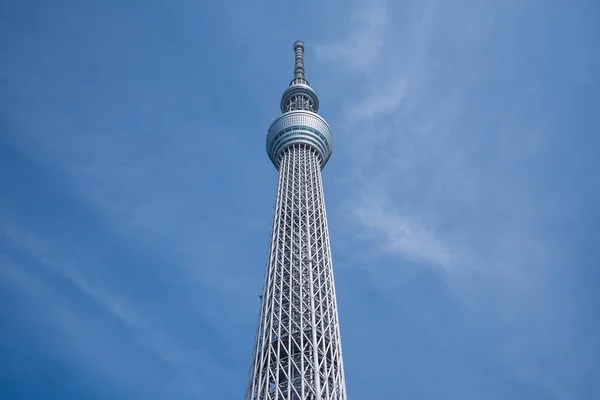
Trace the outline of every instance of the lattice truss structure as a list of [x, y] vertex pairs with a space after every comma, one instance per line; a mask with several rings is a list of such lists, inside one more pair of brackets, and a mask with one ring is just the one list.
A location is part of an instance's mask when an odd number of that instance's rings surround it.
[[[297, 74], [282, 99], [281, 107], [284, 114], [271, 125], [267, 140], [267, 149], [272, 161], [279, 170], [279, 178], [270, 249], [255, 345], [246, 400], [346, 400], [346, 394], [336, 299], [321, 171], [331, 153], [329, 125], [315, 112], [318, 108], [318, 99], [304, 78], [302, 52], [298, 53], [301, 42], [295, 42], [297, 72], [301, 66], [302, 74]], [[298, 103], [291, 109], [287, 107], [289, 98], [298, 95], [298, 85], [308, 87], [310, 92], [302, 94], [311, 98], [311, 107]]]
[[319, 399], [346, 399], [337, 309], [319, 156], [312, 146], [298, 144], [286, 148], [281, 155], [279, 180], [271, 248], [260, 316], [254, 359], [247, 400], [270, 399], [290, 400]]

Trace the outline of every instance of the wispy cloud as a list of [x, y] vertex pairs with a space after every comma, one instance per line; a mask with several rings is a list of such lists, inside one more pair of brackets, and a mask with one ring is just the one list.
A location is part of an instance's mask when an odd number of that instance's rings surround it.
[[[75, 289], [84, 303], [90, 303], [99, 308], [101, 312], [91, 310], [87, 307], [74, 307], [66, 296], [40, 278], [39, 273], [27, 265], [4, 259], [2, 271], [3, 279], [28, 292], [34, 302], [38, 302], [38, 307], [44, 307], [48, 322], [65, 337], [62, 346], [68, 345], [75, 352], [74, 356], [81, 362], [118, 384], [127, 386], [144, 384], [148, 395], [162, 392], [166, 396], [173, 393], [172, 389], [161, 388], [159, 383], [149, 382], [147, 378], [158, 373], [157, 368], [171, 370], [175, 374], [176, 390], [183, 397], [207, 395], [208, 375], [219, 376], [223, 379], [239, 378], [236, 373], [184, 336], [179, 331], [167, 328], [163, 317], [147, 305], [157, 303], [156, 299], [146, 299], [121, 291], [119, 282], [103, 279], [96, 271], [107, 268], [106, 257], [97, 252], [95, 260], [88, 257], [94, 253], [77, 251], [61, 255], [62, 244], [51, 243], [25, 228], [7, 222], [3, 227], [1, 236], [10, 242], [9, 247], [22, 253], [48, 273], [54, 275]], [[131, 338], [133, 345], [142, 352], [134, 357], [129, 349], [125, 354], [119, 351], [127, 346], [123, 333]], [[196, 303], [198, 318], [207, 311], [192, 299], [186, 298], [185, 307]], [[115, 321], [118, 329], [112, 332], [107, 317]], [[176, 273], [170, 277], [171, 281], [178, 279]], [[4, 222], [10, 221], [10, 217], [4, 215]], [[195, 288], [203, 286], [199, 282]], [[215, 321], [215, 314], [210, 318]], [[199, 371], [205, 376], [198, 376]]]
[[316, 52], [317, 56], [328, 61], [333, 61], [338, 64], [343, 68], [347, 68], [355, 72], [363, 72], [375, 63], [380, 56], [384, 45], [383, 39], [384, 31], [387, 26], [386, 2], [378, 0], [370, 3], [369, 7], [361, 8], [351, 13], [350, 18], [350, 23], [354, 28], [348, 31], [347, 37], [338, 42], [316, 45]]
[[583, 270], [596, 262], [586, 251], [595, 247], [597, 211], [593, 202], [600, 189], [591, 171], [598, 171], [596, 133], [594, 53], [589, 50], [595, 32], [581, 5], [540, 2], [382, 1], [369, 2], [303, 3], [303, 12], [281, 2], [262, 9], [253, 3], [135, 7], [94, 4], [58, 9], [11, 10], [0, 45], [13, 41], [0, 69], [0, 80], [8, 84], [0, 96], [0, 190], [0, 298], [12, 306], [1, 311], [0, 349], [11, 356], [7, 370], [17, 389], [51, 388], [29, 372], [50, 357], [50, 367], [68, 371], [62, 390], [83, 390], [75, 398], [186, 398], [238, 398], [243, 392], [252, 348], [277, 175], [264, 153], [264, 130], [277, 111], [277, 100], [290, 77], [292, 40], [306, 40], [309, 78], [322, 99], [322, 113], [335, 130], [335, 157], [324, 170], [350, 397], [570, 399], [593, 398], [597, 355], [594, 274]]
[[412, 261], [424, 262], [439, 266], [448, 266], [452, 263], [450, 251], [445, 245], [438, 240], [432, 232], [424, 228], [416, 215], [404, 216], [395, 211], [395, 207], [391, 205], [380, 195], [371, 192], [367, 195], [362, 193], [361, 200], [353, 205], [350, 210], [357, 222], [373, 235], [379, 251], [394, 253], [402, 255]]
[[[346, 145], [340, 144], [350, 172], [345, 181], [346, 217], [356, 229], [354, 241], [369, 245], [371, 256], [395, 256], [414, 264], [438, 268], [441, 277], [469, 309], [483, 309], [499, 318], [494, 324], [513, 339], [503, 341], [502, 352], [492, 351], [496, 357], [553, 392], [560, 398], [568, 398], [568, 386], [551, 379], [565, 373], [568, 380], [576, 379], [576, 374], [555, 364], [558, 371], [549, 372], [536, 358], [555, 352], [557, 347], [578, 355], [572, 367], [581, 373], [591, 366], [579, 341], [577, 307], [573, 301], [572, 282], [561, 281], [560, 276], [568, 275], [573, 262], [569, 245], [554, 236], [562, 223], [584, 212], [570, 194], [552, 190], [540, 182], [549, 171], [540, 170], [551, 161], [554, 143], [562, 133], [551, 126], [547, 114], [533, 112], [543, 100], [536, 81], [514, 72], [519, 60], [511, 61], [512, 67], [496, 67], [485, 60], [503, 44], [497, 25], [488, 22], [508, 19], [522, 11], [479, 6], [461, 15], [452, 10], [456, 5], [427, 2], [377, 20], [377, 30], [371, 24], [346, 26], [352, 34], [364, 39], [359, 43], [344, 39], [325, 46], [320, 54], [322, 62], [348, 66], [346, 73], [362, 73], [367, 79], [355, 82], [345, 113], [336, 119], [344, 124]], [[385, 7], [378, 3], [374, 6], [362, 5], [359, 15], [379, 15]], [[377, 267], [388, 269], [384, 262], [368, 262], [364, 265], [378, 276]], [[543, 334], [543, 345], [530, 329], [551, 330], [555, 333]], [[511, 82], [511, 92], [505, 92], [506, 82]], [[352, 64], [352, 55], [360, 61]], [[473, 67], [485, 65], [485, 71]]]
[[[97, 32], [115, 53], [106, 58], [80, 45], [97, 37], [43, 43], [44, 51], [54, 54], [53, 62], [70, 66], [67, 80], [61, 68], [41, 68], [34, 62], [17, 57], [10, 60], [14, 67], [3, 73], [12, 78], [15, 101], [0, 100], [1, 123], [9, 132], [0, 143], [3, 162], [11, 163], [10, 189], [0, 205], [1, 234], [0, 249], [10, 255], [2, 264], [3, 282], [14, 288], [17, 298], [27, 297], [31, 307], [10, 322], [14, 327], [32, 320], [58, 337], [50, 347], [35, 335], [29, 340], [39, 344], [39, 357], [49, 353], [68, 369], [101, 377], [113, 391], [108, 395], [150, 398], [205, 398], [218, 391], [223, 398], [243, 394], [261, 283], [255, 272], [265, 261], [248, 266], [248, 255], [255, 253], [264, 261], [266, 238], [259, 247], [238, 238], [256, 230], [268, 237], [269, 215], [256, 217], [236, 193], [246, 187], [261, 187], [257, 171], [228, 162], [230, 154], [245, 153], [247, 164], [264, 158], [263, 168], [274, 173], [260, 149], [248, 153], [245, 142], [228, 133], [237, 128], [225, 129], [211, 122], [210, 113], [186, 112], [189, 103], [202, 109], [202, 98], [186, 97], [189, 91], [213, 90], [206, 82], [188, 83], [194, 79], [160, 74], [167, 57], [170, 69], [195, 77], [199, 70], [186, 70], [186, 51], [170, 57], [156, 53], [156, 59], [145, 57], [144, 66], [127, 78], [110, 76], [111, 58], [127, 64], [137, 57], [114, 57], [132, 49], [102, 29]], [[149, 24], [142, 19], [123, 25], [100, 12], [93, 13], [100, 24], [109, 20], [131, 40], [137, 28]], [[53, 15], [45, 24], [61, 21], [54, 33], [80, 32], [77, 24]], [[83, 64], [90, 58], [93, 65], [105, 65], [100, 76], [93, 76]], [[117, 74], [127, 74], [127, 66], [119, 64]], [[152, 86], [143, 74], [152, 68]], [[62, 90], [56, 92], [52, 85], [61, 81]], [[152, 46], [158, 46], [168, 38], [160, 37]], [[49, 315], [41, 321], [35, 315], [45, 312]], [[254, 220], [268, 221], [257, 228]], [[248, 309], [240, 313], [240, 303]], [[94, 37], [93, 28], [85, 33]], [[65, 34], [69, 39], [79, 34]]]

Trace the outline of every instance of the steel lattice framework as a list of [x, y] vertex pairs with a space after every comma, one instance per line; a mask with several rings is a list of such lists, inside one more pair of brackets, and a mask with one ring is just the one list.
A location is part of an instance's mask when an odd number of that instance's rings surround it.
[[246, 396], [246, 400], [346, 400], [346, 395], [337, 307], [321, 172], [331, 154], [331, 131], [325, 120], [318, 115], [318, 97], [304, 77], [303, 43], [298, 41], [294, 43], [296, 59], [294, 78], [282, 96], [281, 107], [283, 114], [272, 123], [267, 136], [267, 152], [279, 172], [279, 178], [270, 249], [255, 346]]

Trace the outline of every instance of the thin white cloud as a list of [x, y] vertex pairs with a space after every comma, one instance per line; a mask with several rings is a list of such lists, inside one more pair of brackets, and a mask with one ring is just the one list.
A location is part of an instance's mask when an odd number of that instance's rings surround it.
[[334, 62], [340, 66], [356, 71], [362, 72], [373, 65], [380, 56], [384, 46], [383, 35], [388, 21], [385, 1], [378, 0], [369, 3], [369, 7], [361, 7], [350, 15], [352, 29], [348, 31], [347, 37], [338, 42], [316, 45], [316, 54], [321, 59]]
[[[520, 379], [532, 380], [562, 396], [570, 380], [592, 362], [581, 355], [586, 343], [577, 344], [575, 306], [567, 285], [559, 281], [569, 262], [565, 244], [554, 240], [542, 229], [546, 221], [568, 220], [568, 211], [544, 200], [527, 170], [527, 158], [536, 156], [547, 143], [545, 123], [529, 120], [519, 111], [535, 98], [536, 86], [514, 86], [519, 98], [482, 116], [487, 109], [473, 102], [493, 102], [493, 98], [473, 97], [492, 78], [478, 53], [485, 53], [486, 41], [496, 28], [496, 7], [487, 2], [470, 3], [377, 1], [361, 3], [338, 36], [317, 46], [317, 56], [343, 77], [327, 83], [351, 88], [353, 93], [340, 99], [341, 115], [325, 115], [330, 121], [336, 119], [336, 165], [348, 173], [342, 187], [346, 213], [340, 226], [348, 226], [351, 237], [362, 244], [353, 248], [371, 262], [364, 263], [393, 300], [399, 297], [393, 281], [401, 278], [402, 259], [440, 273], [472, 315], [485, 315], [499, 333], [488, 351]], [[187, 299], [186, 307], [198, 307], [206, 318], [226, 320], [229, 329], [245, 317], [230, 311], [247, 296], [248, 277], [257, 275], [246, 265], [223, 261], [222, 254], [231, 253], [231, 237], [248, 220], [221, 205], [201, 214], [216, 219], [206, 223], [196, 213], [213, 193], [196, 183], [208, 180], [209, 169], [230, 168], [240, 172], [239, 164], [229, 167], [225, 160], [247, 160], [236, 147], [237, 138], [208, 149], [206, 131], [215, 134], [215, 127], [187, 120], [185, 115], [162, 115], [177, 107], [152, 100], [179, 96], [178, 90], [164, 91], [155, 83], [150, 97], [146, 89], [122, 104], [97, 108], [102, 115], [94, 120], [42, 110], [4, 110], [16, 120], [23, 151], [54, 170], [72, 185], [72, 193], [99, 215], [109, 231], [133, 249], [150, 249], [174, 262], [172, 275], [193, 282], [193, 286], [214, 286], [231, 304], [219, 303], [219, 307], [201, 307], [194, 295]], [[78, 269], [85, 258], [55, 252], [51, 241], [41, 245], [22, 231], [14, 230], [18, 244], [72, 283], [131, 330], [140, 344], [165, 362], [182, 366], [183, 383], [188, 384], [187, 367], [196, 370], [213, 361], [180, 344], [175, 334], [155, 319], [151, 309], [137, 306], [127, 293], [114, 291]], [[62, 323], [85, 359], [98, 362], [104, 371], [117, 364], [120, 373], [136, 366], [123, 362], [113, 348], [109, 355], [92, 345], [103, 336], [87, 327], [84, 316], [75, 315], [67, 308], [57, 313], [56, 323]], [[571, 355], [568, 362], [547, 373], [539, 362], [555, 353]], [[43, 292], [47, 288], [24, 273], [10, 278], [28, 290]], [[197, 161], [208, 150], [226, 147], [228, 155], [209, 165]], [[114, 129], [133, 122], [135, 130], [145, 134], [134, 138]], [[128, 121], [109, 119], [125, 108]], [[210, 232], [220, 217], [225, 225], [222, 232]], [[49, 300], [66, 307], [56, 293], [48, 292]], [[330, 99], [326, 87], [319, 87], [319, 94]], [[343, 6], [335, 16], [346, 18]], [[274, 17], [265, 11], [264, 22]], [[251, 18], [253, 28], [263, 26]], [[500, 65], [499, 73], [512, 66]], [[388, 315], [377, 323], [389, 323]], [[324, 18], [327, 24], [341, 23]], [[451, 54], [444, 63], [439, 58]]]
[[[439, 265], [447, 265], [450, 259], [448, 247], [437, 239], [433, 231], [421, 223], [418, 217], [395, 209], [393, 205], [382, 205], [390, 196], [385, 187], [398, 179], [397, 163], [406, 161], [401, 157], [406, 153], [401, 123], [404, 116], [403, 108], [415, 108], [415, 99], [411, 92], [421, 79], [423, 59], [431, 33], [433, 2], [427, 2], [422, 9], [411, 10], [413, 14], [419, 16], [420, 23], [409, 31], [406, 27], [394, 28], [400, 21], [393, 19], [392, 24], [386, 11], [389, 7], [384, 1], [362, 5], [355, 14], [364, 16], [363, 24], [352, 23], [350, 39], [319, 47], [317, 54], [324, 61], [346, 66], [352, 71], [364, 72], [369, 78], [364, 84], [366, 90], [355, 83], [356, 91], [367, 95], [353, 97], [351, 103], [346, 106], [344, 120], [351, 136], [348, 145], [362, 162], [355, 166], [351, 179], [359, 183], [353, 187], [360, 189], [349, 198], [351, 212], [356, 220], [371, 232], [386, 232], [381, 235], [383, 243], [380, 249], [405, 255], [408, 259], [419, 259]], [[411, 50], [413, 57], [390, 60], [389, 55], [396, 52], [398, 47]], [[398, 65], [397, 69], [385, 68], [390, 61]], [[415, 165], [409, 165], [402, 171], [407, 174]], [[383, 59], [378, 58], [383, 48], [385, 52]], [[419, 46], [413, 48], [415, 40]]]
[[387, 203], [379, 194], [362, 195], [362, 201], [354, 205], [350, 211], [355, 217], [357, 222], [362, 225], [377, 243], [380, 251], [402, 255], [411, 261], [425, 262], [437, 266], [448, 266], [452, 261], [452, 256], [449, 248], [445, 245], [429, 230], [420, 223], [414, 215], [404, 216]]
[[396, 111], [406, 97], [410, 89], [409, 84], [406, 78], [399, 78], [396, 80], [390, 81], [386, 87], [381, 90], [369, 94], [361, 104], [350, 106], [348, 112], [348, 119], [356, 123], [366, 119], [367, 120], [377, 117], [384, 116], [391, 112]]
[[[116, 287], [108, 287], [105, 280], [93, 279], [86, 275], [91, 270], [101, 271], [105, 267], [101, 260], [94, 259], [93, 254], [73, 251], [68, 254], [61, 253], [63, 246], [48, 241], [29, 229], [10, 222], [10, 217], [2, 212], [4, 223], [0, 235], [9, 240], [14, 248], [18, 249], [53, 273], [71, 283], [77, 290], [119, 322], [134, 339], [135, 345], [177, 372], [177, 392], [186, 396], [201, 396], [207, 393], [206, 387], [212, 383], [197, 375], [199, 371], [207, 371], [225, 377], [239, 379], [236, 372], [223, 365], [198, 347], [180, 339], [160, 321], [159, 316], [153, 315], [152, 309], [136, 303]], [[109, 332], [107, 327], [95, 327], [102, 319], [96, 315], [84, 315], [58, 293], [55, 288], [43, 281], [36, 279], [25, 267], [6, 259], [0, 259], [2, 278], [25, 291], [44, 308], [43, 313], [49, 313], [47, 323], [67, 338], [63, 346], [75, 351], [80, 361], [118, 384], [131, 385], [145, 385], [152, 372], [149, 366], [143, 366], [144, 361], [131, 355], [131, 348], [127, 349], [127, 353], [121, 353], [123, 346], [114, 341], [114, 333]], [[200, 317], [204, 311], [199, 307], [196, 312]]]
[[[486, 40], [492, 33], [495, 8], [486, 9], [481, 5], [461, 14], [440, 3], [427, 2], [403, 15], [389, 12], [379, 23], [376, 31], [369, 25], [352, 33], [371, 42], [361, 44], [364, 48], [385, 49], [385, 54], [374, 57], [368, 51], [365, 60], [348, 66], [348, 73], [361, 72], [368, 79], [353, 83], [354, 91], [364, 95], [351, 97], [339, 121], [345, 121], [343, 138], [349, 173], [345, 180], [347, 218], [356, 228], [354, 240], [362, 243], [371, 255], [397, 256], [414, 263], [435, 267], [469, 310], [481, 308], [496, 316], [507, 335], [519, 335], [501, 351], [492, 350], [496, 357], [524, 376], [548, 373], [534, 358], [560, 347], [581, 355], [583, 351], [576, 343], [576, 304], [565, 299], [557, 300], [552, 291], [569, 292], [558, 277], [567, 272], [568, 249], [540, 228], [544, 223], [568, 218], [575, 211], [560, 206], [564, 196], [549, 199], [538, 189], [534, 178], [524, 166], [546, 146], [549, 127], [541, 120], [521, 113], [536, 94], [535, 86], [515, 88], [512, 105], [502, 107], [486, 97], [487, 105], [472, 99], [484, 72], [473, 69], [488, 52]], [[348, 64], [347, 60], [355, 51], [356, 43], [343, 39], [322, 49], [336, 49], [330, 54], [319, 53], [323, 62], [332, 63], [332, 68]], [[537, 383], [558, 395], [568, 389], [545, 375], [534, 377]], [[463, 59], [453, 67], [439, 61], [439, 51], [455, 51]], [[545, 336], [543, 345], [528, 330], [528, 326], [556, 332]], [[376, 276], [389, 267], [383, 263], [369, 262], [364, 264]], [[377, 14], [382, 8], [379, 2], [370, 12], [368, 4], [361, 4], [363, 15]], [[502, 114], [490, 114], [491, 125], [479, 115], [491, 109]], [[584, 357], [578, 357], [576, 370], [582, 371], [588, 364]], [[394, 285], [375, 279], [392, 289]]]

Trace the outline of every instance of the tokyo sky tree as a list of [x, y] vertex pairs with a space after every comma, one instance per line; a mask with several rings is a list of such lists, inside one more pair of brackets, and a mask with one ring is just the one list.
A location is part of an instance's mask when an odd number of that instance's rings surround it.
[[303, 58], [304, 45], [301, 40], [294, 43], [295, 59], [294, 78], [283, 94], [280, 106], [282, 113], [271, 125], [267, 134], [266, 144], [268, 156], [279, 171], [279, 177], [271, 241], [255, 346], [246, 396], [246, 400], [346, 400], [346, 394], [337, 306], [321, 173], [332, 152], [332, 137], [329, 125], [317, 112], [319, 107], [318, 97], [305, 78]]

